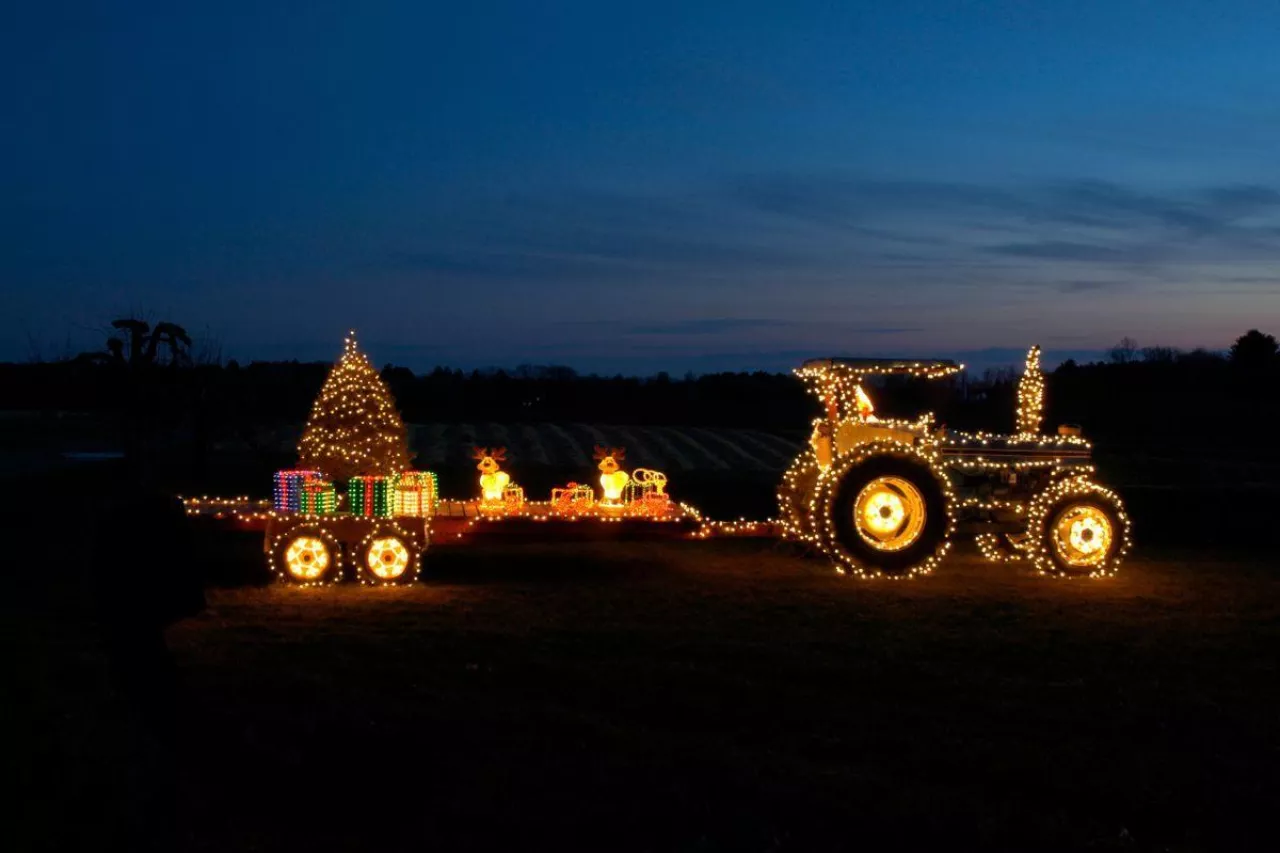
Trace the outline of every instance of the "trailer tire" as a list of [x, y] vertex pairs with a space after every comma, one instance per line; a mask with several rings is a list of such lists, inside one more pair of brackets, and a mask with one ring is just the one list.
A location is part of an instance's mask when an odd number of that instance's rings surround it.
[[320, 527], [305, 525], [287, 529], [274, 537], [269, 552], [270, 567], [284, 582], [307, 586], [334, 583], [342, 579], [342, 550], [339, 542], [330, 532]]
[[423, 547], [419, 547], [415, 539], [395, 524], [383, 524], [375, 527], [363, 538], [355, 550], [356, 570], [361, 583], [368, 585], [393, 585], [414, 583], [419, 577]]

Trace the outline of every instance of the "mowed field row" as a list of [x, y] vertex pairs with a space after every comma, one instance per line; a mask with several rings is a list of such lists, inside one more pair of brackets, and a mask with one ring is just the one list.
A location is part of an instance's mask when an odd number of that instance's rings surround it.
[[625, 448], [628, 467], [648, 467], [671, 471], [748, 469], [783, 471], [797, 454], [798, 443], [760, 430], [677, 427], [596, 425], [582, 423], [562, 424], [428, 424], [411, 426], [411, 447], [418, 453], [417, 464], [425, 466], [449, 466], [470, 460], [475, 446], [506, 447], [509, 466], [593, 467], [592, 452], [596, 445]]
[[[742, 470], [784, 472], [802, 446], [799, 439], [753, 429], [569, 424], [428, 423], [408, 425], [410, 449], [417, 454], [414, 464], [421, 468], [454, 468], [469, 465], [475, 446], [507, 448], [508, 470], [541, 466], [560, 469], [593, 468], [593, 448], [597, 445], [626, 448], [626, 468], [648, 467], [670, 472]], [[265, 441], [283, 452], [292, 452], [301, 434], [301, 426], [274, 431]]]

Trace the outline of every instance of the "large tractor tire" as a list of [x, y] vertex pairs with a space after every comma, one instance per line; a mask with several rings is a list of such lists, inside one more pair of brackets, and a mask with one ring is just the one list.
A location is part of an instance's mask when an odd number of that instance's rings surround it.
[[783, 527], [783, 535], [785, 539], [806, 544], [816, 544], [816, 530], [813, 524], [815, 516], [812, 506], [821, 472], [816, 456], [812, 449], [805, 449], [794, 461], [783, 477], [777, 495], [779, 507], [779, 518]]
[[306, 586], [334, 583], [342, 579], [342, 551], [339, 542], [332, 534], [320, 527], [304, 525], [290, 528], [276, 534], [272, 541], [269, 551], [270, 568], [285, 582]]
[[412, 583], [419, 577], [423, 547], [419, 548], [415, 539], [395, 524], [381, 524], [372, 529], [362, 540], [355, 550], [356, 569], [360, 582], [367, 585], [392, 585]]
[[935, 456], [926, 450], [894, 442], [875, 442], [863, 446], [837, 460], [819, 481], [815, 523], [820, 547], [840, 570], [864, 576], [910, 576], [929, 572], [950, 548], [954, 521], [949, 483]]
[[1037, 570], [1044, 575], [1072, 577], [1105, 577], [1116, 573], [1130, 546], [1130, 523], [1120, 499], [1114, 492], [1083, 477], [1060, 480], [1035, 498], [1030, 506], [1028, 538], [1030, 556]]

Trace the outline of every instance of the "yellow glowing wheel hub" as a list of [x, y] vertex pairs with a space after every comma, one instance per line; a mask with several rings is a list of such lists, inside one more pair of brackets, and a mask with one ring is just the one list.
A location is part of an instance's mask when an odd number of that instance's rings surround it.
[[377, 577], [384, 580], [393, 580], [403, 575], [410, 565], [411, 559], [410, 551], [399, 538], [393, 536], [374, 538], [366, 551], [366, 567]]
[[314, 581], [324, 576], [331, 562], [331, 555], [327, 545], [321, 538], [310, 536], [299, 536], [290, 542], [284, 553], [285, 568], [292, 577], [301, 581]]
[[859, 536], [875, 549], [882, 551], [900, 551], [910, 546], [919, 539], [924, 527], [926, 512], [924, 499], [920, 491], [906, 479], [893, 476], [883, 476], [870, 481], [858, 494], [854, 507], [854, 523]]
[[1051, 529], [1053, 544], [1060, 559], [1068, 566], [1075, 568], [1094, 568], [1103, 564], [1111, 553], [1114, 536], [1111, 520], [1101, 509], [1091, 505], [1073, 505], [1058, 514]]

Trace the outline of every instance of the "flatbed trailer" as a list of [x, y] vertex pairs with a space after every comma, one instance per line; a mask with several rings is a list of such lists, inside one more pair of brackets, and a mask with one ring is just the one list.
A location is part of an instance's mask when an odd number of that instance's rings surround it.
[[320, 585], [353, 578], [366, 585], [385, 585], [410, 582], [419, 578], [428, 548], [457, 546], [479, 540], [534, 541], [553, 539], [607, 539], [698, 538], [730, 534], [713, 523], [706, 523], [694, 508], [674, 503], [670, 512], [657, 517], [607, 507], [575, 513], [557, 512], [551, 503], [529, 502], [519, 514], [485, 510], [481, 501], [442, 500], [435, 502], [427, 516], [373, 517], [340, 512], [317, 514], [295, 513], [275, 509], [270, 501], [202, 496], [182, 499], [187, 516], [263, 534], [263, 550], [271, 571], [282, 581], [303, 585]]

